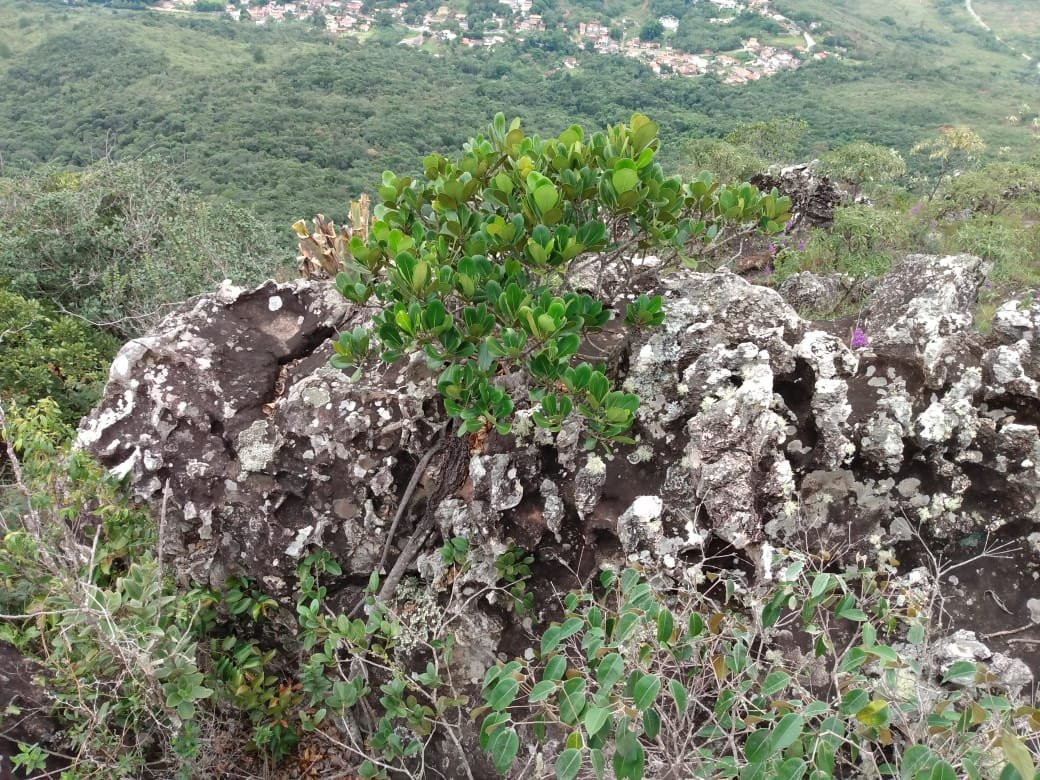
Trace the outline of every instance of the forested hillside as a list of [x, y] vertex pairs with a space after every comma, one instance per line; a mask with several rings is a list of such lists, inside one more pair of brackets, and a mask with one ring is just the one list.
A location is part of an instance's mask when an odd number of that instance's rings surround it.
[[[1031, 121], [1038, 78], [1035, 66], [996, 44], [955, 4], [887, 0], [879, 4], [784, 0], [779, 7], [792, 18], [817, 21], [821, 36], [832, 42], [843, 56], [742, 86], [723, 86], [714, 76], [658, 78], [646, 67], [624, 57], [584, 53], [576, 70], [560, 68], [557, 55], [537, 48], [538, 42], [506, 43], [487, 51], [447, 47], [436, 55], [376, 37], [366, 44], [317, 32], [311, 24], [283, 23], [264, 27], [199, 16], [2, 1], [0, 7], [0, 147], [6, 175], [41, 164], [81, 166], [108, 154], [117, 158], [152, 153], [174, 162], [180, 179], [204, 195], [248, 206], [279, 227], [318, 211], [344, 217], [346, 198], [374, 187], [382, 170], [411, 166], [428, 151], [453, 148], [498, 110], [521, 117], [533, 131], [553, 134], [574, 121], [597, 126], [622, 120], [639, 109], [661, 124], [666, 168], [680, 166], [688, 139], [722, 135], [743, 122], [789, 115], [806, 121], [809, 130], [791, 154], [801, 159], [858, 138], [903, 151], [947, 124], [969, 124], [986, 139], [990, 153], [1025, 159], [1035, 152], [1037, 141]], [[910, 159], [912, 169], [929, 163]]]

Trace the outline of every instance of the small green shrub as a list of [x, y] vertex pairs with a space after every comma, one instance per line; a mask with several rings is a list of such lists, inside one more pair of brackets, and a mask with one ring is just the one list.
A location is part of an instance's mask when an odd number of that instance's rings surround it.
[[131, 508], [118, 485], [82, 452], [66, 450], [72, 431], [61, 422], [55, 402], [45, 399], [33, 407], [11, 410], [0, 417], [0, 433], [17, 454], [16, 488], [5, 490], [4, 502], [16, 511], [7, 512], [0, 552], [0, 608], [9, 617], [0, 624], [0, 637], [36, 659], [47, 672], [47, 688], [83, 777], [95, 773], [119, 776], [140, 776], [148, 766], [165, 767], [187, 777], [200, 752], [196, 716], [200, 705], [213, 695], [198, 664], [198, 639], [209, 622], [203, 614], [208, 606], [164, 581], [160, 566], [151, 552], [156, 541], [155, 528], [146, 512]]
[[526, 581], [531, 577], [532, 573], [530, 566], [534, 561], [534, 556], [510, 543], [507, 550], [498, 556], [495, 561], [495, 569], [499, 579], [504, 583], [503, 587], [509, 597], [507, 608], [521, 616], [531, 613], [534, 607], [534, 595], [527, 590]]
[[[788, 217], [789, 201], [775, 193], [763, 194], [750, 185], [721, 186], [706, 172], [689, 182], [666, 177], [654, 159], [658, 148], [657, 125], [642, 115], [589, 136], [575, 125], [556, 138], [530, 136], [499, 114], [484, 134], [468, 141], [460, 157], [427, 156], [420, 178], [384, 173], [368, 235], [354, 235], [342, 249], [336, 286], [349, 301], [378, 307], [372, 326], [340, 334], [331, 364], [359, 375], [373, 350], [387, 363], [418, 352], [439, 375], [437, 385], [448, 414], [460, 421], [460, 434], [493, 428], [507, 434], [517, 404], [536, 404], [535, 423], [552, 431], [574, 411], [584, 420], [588, 446], [626, 441], [639, 401], [634, 395], [613, 390], [602, 368], [577, 361], [583, 335], [607, 323], [612, 314], [597, 297], [575, 289], [574, 277], [582, 268], [598, 277], [611, 265], [620, 264], [634, 282], [637, 258], [655, 253], [662, 261], [652, 274], [695, 263], [752, 230], [778, 231]], [[642, 326], [660, 322], [660, 301], [642, 299], [631, 316]], [[524, 392], [506, 390], [500, 378], [518, 372], [527, 380]]]
[[[867, 774], [919, 780], [964, 777], [1034, 777], [1032, 759], [1040, 740], [1040, 709], [1017, 704], [990, 689], [992, 679], [980, 663], [956, 663], [940, 671], [931, 646], [935, 598], [930, 592], [900, 589], [888, 575], [856, 567], [842, 574], [807, 571], [808, 559], [795, 555], [773, 561], [778, 578], [767, 590], [757, 592], [726, 578], [664, 588], [639, 571], [602, 572], [598, 588], [572, 592], [563, 599], [564, 616], [542, 632], [536, 660], [517, 659], [491, 667], [483, 680], [480, 743], [502, 775], [514, 770], [522, 744], [536, 740], [562, 780], [571, 780], [583, 773], [636, 780], [668, 772], [682, 777], [825, 778]], [[781, 630], [789, 637], [782, 646], [774, 642]]]
[[0, 400], [21, 405], [31, 404], [45, 398], [53, 399], [61, 410], [60, 417], [63, 423], [74, 425], [89, 411], [98, 399], [108, 372], [108, 366], [118, 347], [116, 340], [78, 319], [50, 312], [39, 302], [27, 299], [7, 290], [0, 289]]
[[[398, 772], [410, 773], [421, 763], [425, 746], [434, 730], [453, 731], [449, 716], [458, 717], [458, 708], [467, 701], [455, 691], [445, 666], [453, 658], [454, 638], [443, 619], [421, 629], [423, 636], [411, 635], [389, 607], [376, 599], [380, 579], [373, 573], [367, 589], [367, 617], [352, 619], [346, 615], [333, 613], [325, 607], [326, 587], [320, 583], [324, 575], [338, 576], [341, 570], [326, 551], [320, 550], [305, 557], [299, 566], [300, 596], [297, 609], [304, 651], [299, 674], [302, 696], [298, 712], [302, 731], [317, 731], [327, 719], [348, 717], [354, 719], [353, 711], [365, 699], [365, 706], [357, 712], [371, 712], [367, 698], [377, 697], [379, 709], [372, 717], [356, 717], [361, 732], [348, 751], [363, 758], [357, 770], [361, 778], [388, 778]], [[406, 641], [417, 646], [430, 658], [423, 672], [414, 674], [398, 651], [398, 645]], [[463, 545], [452, 544], [454, 551], [462, 551]]]

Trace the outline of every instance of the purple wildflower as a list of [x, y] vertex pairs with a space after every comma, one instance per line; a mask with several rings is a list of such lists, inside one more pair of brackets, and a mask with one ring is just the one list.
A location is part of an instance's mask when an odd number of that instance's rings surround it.
[[806, 243], [804, 239], [802, 239], [798, 241], [797, 250], [800, 252], [806, 251], [805, 250]]
[[789, 233], [793, 227], [794, 223], [794, 219], [792, 218], [785, 223], [784, 230], [785, 233]]
[[912, 215], [917, 215], [921, 210], [924, 203], [918, 202], [909, 209], [909, 213]]
[[768, 249], [771, 255], [775, 255], [777, 252], [777, 248], [771, 240], [768, 245]]
[[852, 349], [863, 348], [869, 346], [869, 340], [864, 331], [861, 328], [857, 327], [853, 329], [850, 345]]

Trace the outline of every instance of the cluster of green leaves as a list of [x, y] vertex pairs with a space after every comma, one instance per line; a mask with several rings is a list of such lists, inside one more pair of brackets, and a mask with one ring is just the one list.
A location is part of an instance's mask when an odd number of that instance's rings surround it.
[[[505, 593], [508, 598], [506, 608], [520, 616], [530, 614], [534, 606], [534, 594], [527, 590], [527, 582], [532, 575], [531, 565], [535, 560], [534, 555], [510, 542], [506, 550], [496, 556], [494, 564], [498, 582], [498, 588]], [[469, 540], [464, 537], [453, 537], [446, 540], [441, 548], [441, 559], [446, 567], [454, 567], [457, 575], [464, 573], [470, 567], [470, 554]]]
[[[529, 136], [499, 113], [484, 135], [471, 139], [458, 159], [432, 154], [424, 158], [421, 178], [384, 173], [370, 234], [351, 237], [346, 268], [335, 277], [338, 290], [353, 303], [379, 305], [371, 332], [361, 327], [342, 334], [334, 344], [333, 365], [358, 373], [377, 341], [381, 359], [391, 363], [412, 352], [423, 352], [432, 370], [441, 370], [437, 383], [448, 414], [461, 420], [462, 433], [493, 427], [507, 434], [517, 399], [495, 380], [520, 370], [528, 380], [529, 400], [540, 405], [535, 423], [554, 430], [575, 410], [584, 418], [590, 447], [599, 442], [625, 442], [639, 403], [635, 396], [612, 390], [602, 368], [577, 361], [583, 335], [604, 325], [611, 315], [602, 302], [570, 288], [568, 272], [576, 262], [592, 258], [603, 266], [652, 251], [663, 255], [667, 265], [692, 264], [732, 229], [778, 231], [788, 216], [789, 201], [774, 192], [764, 195], [751, 185], [721, 186], [706, 172], [689, 182], [666, 177], [654, 159], [659, 145], [657, 125], [642, 115], [589, 136], [576, 124], [554, 139]], [[643, 297], [629, 311], [629, 318], [640, 326], [660, 323], [661, 300]]]
[[[718, 601], [691, 585], [661, 590], [636, 570], [601, 573], [599, 594], [575, 590], [564, 599], [564, 618], [543, 630], [537, 661], [518, 659], [489, 668], [482, 686], [483, 705], [472, 713], [481, 720], [480, 741], [500, 773], [508, 773], [528, 737], [545, 744], [550, 734], [563, 745], [555, 755], [556, 777], [569, 780], [588, 770], [605, 778], [609, 761], [614, 777], [641, 780], [664, 766], [683, 776], [749, 778], [829, 778], [862, 771], [909, 780], [988, 776], [995, 770], [1005, 780], [1035, 777], [1028, 746], [1040, 738], [1040, 709], [1018, 705], [991, 690], [992, 678], [981, 664], [954, 664], [939, 680], [927, 639], [931, 616], [916, 594], [899, 610], [888, 578], [864, 569], [838, 574], [805, 572], [805, 560], [796, 559], [785, 566], [764, 600], [745, 605], [733, 580], [717, 580], [711, 589], [723, 591]], [[782, 653], [767, 649], [780, 628], [805, 633], [815, 663], [792, 667]], [[897, 650], [891, 639], [905, 633], [911, 650]], [[828, 672], [826, 684], [813, 681], [813, 665]], [[934, 686], [937, 697], [919, 696], [921, 684]]]
[[22, 770], [26, 776], [45, 771], [47, 767], [47, 754], [38, 744], [29, 745], [22, 743], [18, 743], [18, 753], [10, 757], [13, 771]]
[[[379, 589], [379, 577], [373, 573], [366, 591], [367, 617], [354, 619], [325, 609], [326, 587], [320, 584], [321, 575], [338, 575], [342, 570], [323, 549], [306, 556], [299, 565], [300, 595], [297, 609], [302, 645], [309, 654], [303, 659], [299, 673], [301, 697], [299, 712], [301, 729], [309, 732], [319, 728], [328, 717], [346, 714], [366, 698], [375, 695], [379, 703], [378, 717], [357, 719], [364, 732], [364, 744], [355, 745], [355, 750], [368, 757], [357, 767], [360, 778], [386, 778], [396, 770], [405, 770], [421, 756], [426, 739], [448, 714], [466, 701], [454, 693], [444, 676], [444, 667], [453, 657], [454, 639], [452, 634], [432, 638], [427, 648], [432, 658], [422, 673], [415, 675], [394, 653], [403, 627], [375, 596]], [[368, 668], [368, 674], [344, 675], [340, 665], [347, 655]], [[452, 545], [459, 552], [463, 546]]]
[[508, 549], [495, 558], [495, 569], [499, 580], [504, 583], [503, 587], [508, 595], [507, 608], [521, 617], [532, 613], [534, 608], [534, 594], [527, 590], [526, 581], [531, 577], [532, 573], [530, 566], [534, 561], [534, 555], [510, 543]]
[[23, 405], [32, 404], [43, 398], [53, 399], [61, 410], [62, 422], [73, 425], [93, 407], [99, 396], [108, 372], [108, 364], [117, 349], [116, 340], [78, 319], [49, 311], [42, 303], [27, 299], [8, 290], [0, 289], [0, 401]]

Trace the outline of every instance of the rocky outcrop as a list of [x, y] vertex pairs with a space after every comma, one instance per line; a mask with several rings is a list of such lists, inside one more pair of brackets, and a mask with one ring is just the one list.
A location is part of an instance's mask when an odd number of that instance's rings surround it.
[[793, 221], [799, 225], [810, 226], [826, 225], [833, 221], [834, 209], [847, 201], [834, 182], [828, 178], [815, 173], [813, 162], [786, 167], [776, 173], [759, 174], [751, 178], [751, 183], [766, 191], [776, 187], [782, 195], [790, 197], [792, 202], [791, 211]]
[[269, 284], [250, 291], [228, 287], [170, 315], [155, 332], [126, 344], [114, 360], [103, 404], [81, 425], [78, 440], [117, 473], [130, 474], [135, 495], [158, 506], [167, 494], [163, 533], [164, 552], [181, 580], [220, 584], [229, 573], [257, 575], [268, 592], [287, 595], [298, 559], [313, 544], [328, 549], [352, 571], [367, 575], [379, 561], [388, 522], [396, 505], [398, 485], [431, 442], [438, 426], [430, 377], [405, 365], [370, 375], [357, 384], [327, 365], [332, 334], [356, 317], [328, 283]]
[[[874, 291], [860, 320], [867, 345], [854, 347], [800, 318], [778, 293], [729, 274], [678, 273], [663, 282], [667, 318], [662, 328], [613, 339], [617, 381], [642, 399], [634, 443], [611, 456], [586, 453], [576, 421], [552, 438], [520, 414], [513, 436], [491, 436], [472, 457], [467, 484], [433, 509], [442, 535], [469, 537], [476, 564], [467, 577], [494, 581], [494, 556], [508, 537], [566, 560], [653, 559], [681, 571], [688, 554], [719, 544], [754, 549], [763, 541], [827, 546], [896, 543], [917, 534], [946, 544], [1011, 525], [1040, 531], [1040, 395], [1040, 304], [1010, 302], [998, 311], [989, 342], [971, 328], [971, 309], [986, 269], [977, 258], [918, 256], [901, 261]], [[350, 576], [363, 577], [377, 565], [393, 512], [413, 469], [444, 421], [423, 363], [369, 369], [357, 384], [327, 366], [329, 335], [359, 318], [321, 282], [298, 282], [248, 291], [225, 289], [171, 315], [155, 333], [127, 344], [116, 359], [104, 401], [81, 428], [79, 441], [113, 470], [130, 474], [135, 493], [159, 507], [167, 490], [164, 544], [180, 578], [217, 583], [229, 573], [252, 573], [273, 595], [291, 592], [296, 561], [313, 545], [328, 548]], [[425, 576], [438, 578], [436, 556], [419, 559]]]

